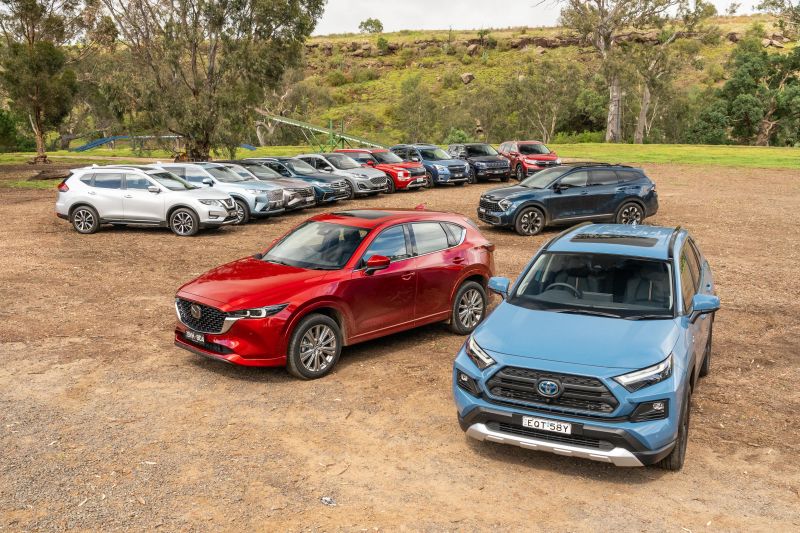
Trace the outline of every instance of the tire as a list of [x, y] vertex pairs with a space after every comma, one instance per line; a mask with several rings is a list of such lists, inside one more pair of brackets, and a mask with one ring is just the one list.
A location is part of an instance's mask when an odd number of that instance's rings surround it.
[[643, 209], [638, 203], [633, 202], [629, 202], [622, 205], [616, 214], [615, 221], [618, 224], [639, 224], [643, 222], [645, 217]]
[[426, 171], [425, 178], [425, 186], [424, 184], [422, 188], [426, 188], [430, 189], [434, 187], [434, 184], [432, 175], [430, 172]]
[[[339, 359], [342, 347], [342, 335], [338, 324], [330, 317], [319, 314], [311, 314], [301, 320], [293, 332], [289, 345], [287, 357], [287, 370], [295, 377], [306, 380], [321, 378], [331, 372]], [[314, 342], [315, 335], [321, 342]]]
[[472, 184], [476, 184], [478, 181], [473, 168], [472, 169], [471, 165], [467, 164], [467, 170], [468, 180], [467, 178], [468, 183]]
[[348, 195], [346, 199], [351, 200], [355, 198], [355, 190], [353, 186], [349, 181], [345, 180], [345, 186], [347, 190]]
[[703, 377], [707, 376], [710, 372], [711, 367], [712, 351], [713, 322], [713, 316], [711, 319], [712, 321], [709, 327], [709, 332], [707, 342], [705, 349], [704, 358], [699, 372], [699, 376]]
[[237, 216], [237, 219], [234, 223], [234, 225], [243, 225], [248, 223], [250, 219], [251, 215], [249, 206], [246, 202], [240, 199], [234, 199]]
[[170, 214], [169, 221], [169, 226], [175, 235], [182, 237], [187, 237], [196, 235], [199, 230], [199, 220], [197, 215], [191, 210], [187, 208], [178, 208]]
[[501, 182], [505, 183], [510, 181], [511, 176], [510, 172], [507, 174], [503, 175], [500, 179]]
[[89, 206], [80, 206], [75, 208], [70, 215], [70, 220], [75, 230], [81, 234], [93, 234], [99, 229], [100, 223], [99, 215], [95, 209]]
[[672, 471], [680, 471], [684, 465], [688, 440], [691, 406], [691, 393], [688, 393], [681, 414], [681, 418], [679, 424], [678, 436], [675, 446], [668, 456], [654, 465], [662, 469]]
[[517, 165], [515, 173], [516, 174], [516, 178], [519, 182], [526, 178], [525, 177], [525, 172], [522, 166], [523, 165]]
[[455, 295], [452, 306], [449, 327], [452, 332], [459, 335], [468, 335], [475, 329], [486, 316], [487, 297], [484, 288], [480, 284], [473, 281], [467, 281], [461, 285]]
[[515, 231], [520, 235], [527, 236], [532, 236], [541, 232], [545, 226], [545, 217], [543, 212], [539, 209], [535, 207], [528, 207], [521, 210], [518, 214], [515, 220], [514, 227]]
[[388, 177], [387, 182], [387, 189], [384, 194], [393, 194], [397, 191], [394, 181], [391, 177]]

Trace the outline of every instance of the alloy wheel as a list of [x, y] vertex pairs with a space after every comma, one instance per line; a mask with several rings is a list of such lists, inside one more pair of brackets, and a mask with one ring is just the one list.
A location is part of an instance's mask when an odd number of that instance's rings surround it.
[[474, 171], [471, 166], [467, 165], [468, 169], [467, 171], [468, 175], [468, 182], [469, 184], [473, 184], [477, 183], [477, 179]]
[[324, 324], [318, 324], [313, 326], [303, 335], [300, 345], [300, 359], [301, 363], [306, 370], [313, 372], [320, 372], [328, 368], [334, 359], [336, 354], [337, 344], [336, 336], [333, 330], [328, 326]]
[[433, 180], [432, 176], [430, 172], [426, 172], [425, 177], [425, 183], [424, 187], [427, 188], [433, 188]]
[[236, 225], [242, 224], [244, 220], [246, 215], [244, 206], [240, 202], [236, 201], [235, 203], [236, 215], [236, 219], [234, 223]]
[[524, 178], [522, 165], [518, 165], [516, 171], [516, 177], [518, 181], [522, 181]]
[[355, 193], [354, 189], [352, 185], [349, 181], [345, 181], [345, 186], [347, 191], [348, 197], [348, 199], [352, 199], [355, 197]]
[[636, 205], [631, 204], [625, 207], [620, 214], [620, 222], [623, 224], [639, 224], [642, 220], [642, 212], [640, 208]]
[[459, 301], [458, 308], [458, 317], [463, 326], [468, 329], [472, 329], [479, 323], [483, 316], [484, 309], [483, 300], [479, 292], [473, 288], [464, 293]]
[[172, 226], [175, 232], [180, 235], [187, 235], [191, 233], [194, 227], [194, 222], [190, 214], [181, 210], [172, 217]]
[[95, 221], [94, 216], [89, 210], [85, 209], [79, 209], [74, 213], [73, 218], [73, 223], [77, 229], [81, 232], [87, 232], [91, 230], [94, 225]]
[[524, 213], [521, 218], [520, 223], [521, 228], [525, 234], [532, 235], [538, 233], [541, 229], [543, 222], [541, 214], [536, 210], [531, 210], [531, 211]]

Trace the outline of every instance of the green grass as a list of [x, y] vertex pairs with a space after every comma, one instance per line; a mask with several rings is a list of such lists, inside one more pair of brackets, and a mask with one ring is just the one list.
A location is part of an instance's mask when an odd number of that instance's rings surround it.
[[12, 188], [45, 190], [54, 189], [61, 183], [62, 179], [56, 179], [54, 180], [38, 180], [34, 181], [18, 180], [0, 181], [0, 186]]
[[647, 144], [643, 145], [618, 144], [566, 144], [562, 145], [548, 145], [562, 157], [566, 158], [591, 161], [618, 162], [639, 164], [656, 163], [666, 163], [748, 168], [775, 168], [800, 169], [800, 148], [740, 146], [674, 145]]

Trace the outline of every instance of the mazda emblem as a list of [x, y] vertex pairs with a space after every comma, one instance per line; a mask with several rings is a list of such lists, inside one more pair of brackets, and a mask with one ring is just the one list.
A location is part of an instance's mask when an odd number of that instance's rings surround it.
[[202, 316], [202, 310], [200, 306], [196, 304], [192, 304], [190, 307], [190, 313], [193, 318], [199, 320]]

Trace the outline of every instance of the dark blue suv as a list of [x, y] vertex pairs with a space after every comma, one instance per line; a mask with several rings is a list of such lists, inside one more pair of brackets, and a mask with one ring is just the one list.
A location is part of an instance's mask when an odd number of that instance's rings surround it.
[[469, 176], [466, 162], [456, 159], [436, 145], [424, 144], [395, 145], [389, 149], [405, 161], [410, 162], [421, 162], [426, 169], [426, 186], [431, 187], [438, 185], [452, 184], [458, 186], [463, 186], [468, 180]]
[[491, 190], [481, 196], [478, 211], [478, 219], [495, 226], [512, 227], [521, 235], [536, 235], [549, 225], [569, 224], [584, 221], [611, 221], [621, 224], [638, 224], [658, 211], [658, 200], [655, 183], [647, 177], [642, 169], [621, 165], [580, 163], [569, 164], [543, 170], [525, 179], [518, 185]]

